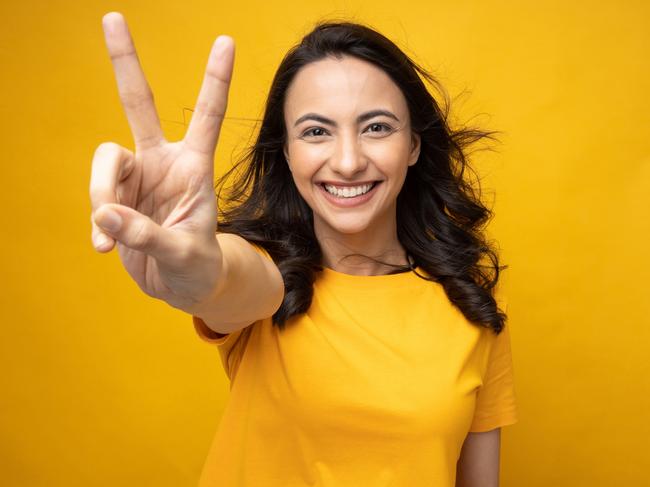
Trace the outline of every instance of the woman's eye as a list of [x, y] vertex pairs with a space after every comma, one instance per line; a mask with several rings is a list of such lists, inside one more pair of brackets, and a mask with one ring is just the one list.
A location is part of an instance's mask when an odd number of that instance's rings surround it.
[[391, 128], [388, 125], [380, 123], [375, 123], [368, 126], [368, 130], [371, 132], [379, 133], [384, 132], [390, 132]]
[[309, 129], [303, 133], [303, 136], [310, 137], [318, 137], [325, 134], [325, 132], [322, 128], [316, 127]]
[[[327, 135], [327, 131], [325, 129], [318, 127], [313, 127], [303, 132], [302, 137], [309, 138], [319, 138], [325, 135]], [[391, 132], [392, 128], [386, 124], [380, 123], [375, 123], [368, 126], [366, 130], [367, 131], [380, 134], [384, 133], [387, 134]]]

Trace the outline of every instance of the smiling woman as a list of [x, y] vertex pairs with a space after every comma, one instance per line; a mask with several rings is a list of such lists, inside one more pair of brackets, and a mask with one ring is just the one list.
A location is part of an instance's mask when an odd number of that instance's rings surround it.
[[[298, 191], [313, 212], [313, 223], [316, 239], [326, 245], [324, 265], [344, 272], [355, 273], [355, 268], [336, 261], [336, 256], [346, 244], [374, 255], [382, 253], [401, 263], [406, 264], [405, 253], [396, 235], [396, 202], [409, 166], [416, 163], [419, 153], [419, 136], [411, 131], [407, 104], [400, 90], [384, 71], [367, 62], [351, 56], [338, 58], [328, 57], [305, 66], [296, 76], [287, 91], [284, 109], [285, 122], [288, 128], [284, 153]], [[364, 265], [364, 273], [371, 275], [383, 272], [380, 265]]]
[[124, 20], [119, 14], [108, 14], [103, 22], [122, 100], [137, 144], [135, 153], [114, 144], [102, 144], [96, 152], [91, 181], [93, 240], [98, 251], [108, 252], [116, 241], [123, 264], [145, 292], [191, 314], [195, 330], [202, 339], [218, 347], [232, 393], [204, 466], [200, 486], [253, 486], [494, 486], [498, 484], [500, 427], [517, 422], [509, 333], [502, 301], [495, 294], [500, 269], [497, 256], [481, 234], [490, 214], [464, 176], [466, 145], [491, 135], [476, 129], [451, 130], [445, 112], [428, 91], [422, 78], [441, 91], [433, 78], [378, 32], [356, 23], [321, 23], [285, 56], [273, 81], [257, 141], [245, 156], [218, 184], [220, 192], [236, 170], [243, 169], [226, 196], [226, 209], [217, 215], [213, 184], [213, 156], [226, 104], [234, 57], [233, 40], [223, 35], [215, 43], [188, 133], [181, 142], [169, 143], [163, 139], [153, 101]]
[[[204, 470], [204, 485], [217, 484], [219, 480], [239, 483], [285, 485], [385, 485], [494, 486], [498, 484], [500, 427], [516, 422], [509, 332], [494, 292], [500, 269], [496, 252], [487, 243], [481, 230], [491, 215], [470, 183], [462, 178], [468, 168], [465, 147], [492, 134], [476, 129], [453, 130], [447, 123], [447, 105], [441, 107], [425, 87], [422, 78], [444, 96], [444, 89], [385, 37], [366, 26], [350, 23], [321, 23], [284, 57], [273, 81], [257, 141], [239, 163], [218, 182], [222, 189], [235, 171], [242, 170], [228, 194], [226, 209], [220, 214], [219, 231], [240, 235], [281, 271], [285, 299], [274, 314], [226, 335], [215, 335], [203, 320], [193, 317], [198, 335], [218, 346], [232, 384], [232, 396]], [[240, 431], [241, 413], [257, 427]], [[245, 444], [255, 444], [261, 456], [252, 457]], [[265, 445], [262, 431], [273, 432], [272, 444]], [[255, 464], [264, 466], [253, 472], [243, 466]]]
[[[361, 24], [343, 23], [322, 23], [286, 54], [273, 79], [257, 141], [237, 164], [218, 181], [220, 195], [234, 174], [239, 174], [227, 194], [219, 222], [220, 231], [237, 234], [267, 250], [283, 276], [286, 297], [272, 318], [281, 329], [289, 318], [307, 310], [312, 298], [312, 287], [287, 283], [312, 283], [321, 266], [354, 274], [374, 275], [404, 269], [410, 260], [418, 263], [434, 280], [443, 286], [449, 299], [470, 322], [501, 332], [507, 316], [498, 308], [494, 293], [501, 268], [497, 254], [482, 232], [492, 213], [480, 200], [480, 192], [464, 177], [471, 169], [465, 154], [469, 145], [492, 137], [493, 133], [474, 128], [451, 129], [447, 121], [449, 106], [445, 91], [436, 80], [383, 35]], [[358, 187], [371, 185], [369, 194], [350, 199], [350, 187]], [[424, 80], [442, 97], [442, 105], [429, 93]]]

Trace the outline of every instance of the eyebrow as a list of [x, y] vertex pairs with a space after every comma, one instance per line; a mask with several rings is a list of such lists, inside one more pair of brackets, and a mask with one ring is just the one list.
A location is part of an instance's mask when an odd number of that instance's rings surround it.
[[[399, 122], [399, 119], [392, 113], [386, 110], [379, 109], [366, 112], [358, 116], [356, 120], [358, 124], [378, 116], [385, 116], [393, 119]], [[335, 127], [337, 126], [336, 122], [332, 120], [315, 113], [307, 113], [296, 120], [294, 127], [307, 120], [312, 120]]]

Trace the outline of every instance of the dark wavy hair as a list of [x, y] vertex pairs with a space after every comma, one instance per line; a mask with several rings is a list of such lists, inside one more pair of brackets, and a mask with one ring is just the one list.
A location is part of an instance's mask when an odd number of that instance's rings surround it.
[[[313, 283], [322, 267], [322, 253], [314, 232], [312, 211], [297, 190], [283, 152], [286, 133], [283, 108], [287, 89], [299, 70], [308, 64], [329, 56], [339, 59], [343, 56], [352, 56], [371, 63], [385, 71], [401, 90], [407, 102], [413, 131], [421, 136], [420, 157], [415, 165], [409, 167], [403, 187], [397, 199], [397, 237], [412, 260], [411, 271], [418, 265], [428, 276], [418, 274], [421, 278], [440, 283], [449, 299], [471, 323], [490, 328], [498, 335], [505, 324], [506, 316], [498, 307], [493, 295], [500, 269], [497, 254], [481, 232], [493, 213], [481, 203], [479, 179], [474, 184], [465, 178], [465, 171], [470, 169], [467, 148], [482, 139], [496, 140], [493, 132], [464, 127], [455, 130], [449, 127], [449, 97], [436, 79], [402, 52], [393, 42], [369, 27], [353, 22], [322, 21], [286, 54], [273, 79], [257, 138], [235, 165], [217, 181], [219, 198], [227, 180], [235, 176], [220, 214], [218, 226], [220, 232], [234, 233], [267, 250], [281, 272], [285, 287], [284, 301], [271, 320], [282, 330], [289, 319], [308, 310], [313, 297]], [[442, 108], [426, 88], [423, 78], [443, 97]]]

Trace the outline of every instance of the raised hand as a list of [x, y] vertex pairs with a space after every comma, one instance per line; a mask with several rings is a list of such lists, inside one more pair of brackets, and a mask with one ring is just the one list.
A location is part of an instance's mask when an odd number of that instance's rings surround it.
[[102, 18], [106, 43], [114, 69], [119, 93], [132, 133], [135, 145], [134, 152], [113, 143], [103, 143], [97, 149], [93, 158], [90, 185], [92, 236], [93, 246], [100, 252], [108, 252], [116, 245], [122, 262], [127, 271], [146, 294], [163, 300], [180, 309], [189, 309], [194, 302], [213, 292], [218, 283], [222, 255], [216, 237], [217, 208], [213, 184], [213, 158], [226, 107], [234, 59], [234, 42], [229, 36], [219, 36], [212, 46], [203, 82], [187, 133], [181, 142], [169, 142], [164, 138], [151, 91], [140, 65], [131, 36], [123, 16], [118, 13], [109, 13]]

